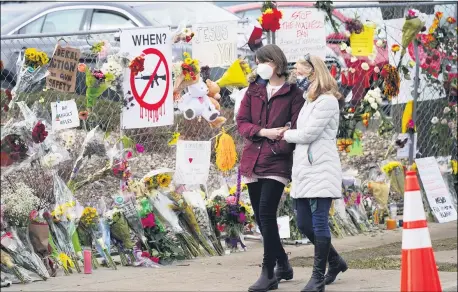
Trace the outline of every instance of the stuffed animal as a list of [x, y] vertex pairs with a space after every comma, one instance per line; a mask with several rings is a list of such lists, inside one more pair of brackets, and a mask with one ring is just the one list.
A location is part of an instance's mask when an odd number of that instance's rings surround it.
[[236, 121], [237, 114], [241, 104], [241, 102], [248, 88], [249, 87], [246, 87], [240, 90], [238, 89], [234, 89], [230, 96], [231, 100], [235, 103], [234, 108], [234, 121]]
[[220, 114], [211, 101], [207, 94], [208, 94], [209, 90], [207, 86], [203, 81], [199, 80], [200, 81], [187, 87], [188, 91], [182, 96], [181, 100], [178, 105], [178, 109], [182, 112], [186, 120], [191, 120], [200, 116], [209, 122], [212, 122], [216, 120]]
[[[207, 95], [217, 111], [221, 111], [221, 107], [219, 101], [221, 97], [220, 92], [221, 89], [217, 83], [208, 79], [206, 81], [207, 88], [208, 86], [209, 91]], [[222, 116], [218, 116], [215, 121], [209, 123], [212, 128], [219, 128], [225, 123], [227, 119]]]

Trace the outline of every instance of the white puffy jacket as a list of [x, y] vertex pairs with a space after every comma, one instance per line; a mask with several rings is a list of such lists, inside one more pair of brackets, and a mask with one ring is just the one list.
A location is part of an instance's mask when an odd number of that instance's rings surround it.
[[293, 160], [291, 195], [294, 198], [341, 198], [342, 170], [336, 144], [336, 139], [339, 123], [339, 107], [338, 100], [333, 95], [322, 95], [312, 102], [307, 100], [300, 112], [297, 123], [297, 129], [285, 131], [284, 137], [287, 142], [296, 144]]

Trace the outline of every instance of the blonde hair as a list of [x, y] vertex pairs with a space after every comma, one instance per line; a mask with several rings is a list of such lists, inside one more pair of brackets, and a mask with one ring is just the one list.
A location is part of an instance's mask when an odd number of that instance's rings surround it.
[[307, 91], [307, 97], [313, 101], [317, 99], [320, 95], [327, 94], [335, 96], [338, 100], [342, 99], [342, 95], [339, 91], [338, 85], [336, 80], [332, 76], [329, 71], [324, 61], [319, 57], [311, 55], [309, 59], [312, 65], [306, 60], [300, 60], [296, 62], [308, 68], [313, 67], [313, 77], [309, 80], [312, 82], [310, 86]]

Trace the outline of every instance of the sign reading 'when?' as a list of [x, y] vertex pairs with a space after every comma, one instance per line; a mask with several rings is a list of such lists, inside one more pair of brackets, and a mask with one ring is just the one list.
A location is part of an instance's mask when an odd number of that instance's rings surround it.
[[59, 45], [57, 45], [52, 58], [48, 67], [48, 74], [46, 78], [46, 87], [49, 89], [53, 89], [62, 92], [75, 92], [77, 71], [78, 66], [80, 57], [80, 50], [75, 48], [67, 47], [62, 47]]

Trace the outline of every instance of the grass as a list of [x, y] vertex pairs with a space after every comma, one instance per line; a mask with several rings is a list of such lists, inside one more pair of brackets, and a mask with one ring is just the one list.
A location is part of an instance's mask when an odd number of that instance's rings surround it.
[[[365, 248], [348, 252], [341, 253], [341, 255], [347, 262], [350, 269], [364, 269], [387, 270], [400, 269], [401, 265], [401, 259], [395, 256], [400, 256], [402, 248], [402, 242], [397, 242], [395, 243], [389, 244], [372, 248]], [[455, 250], [457, 249], [457, 237], [442, 239], [432, 241], [432, 245], [435, 252]], [[303, 267], [309, 267], [313, 265], [313, 257], [295, 257], [290, 260], [292, 266]], [[457, 272], [457, 263], [436, 263], [440, 271]]]

